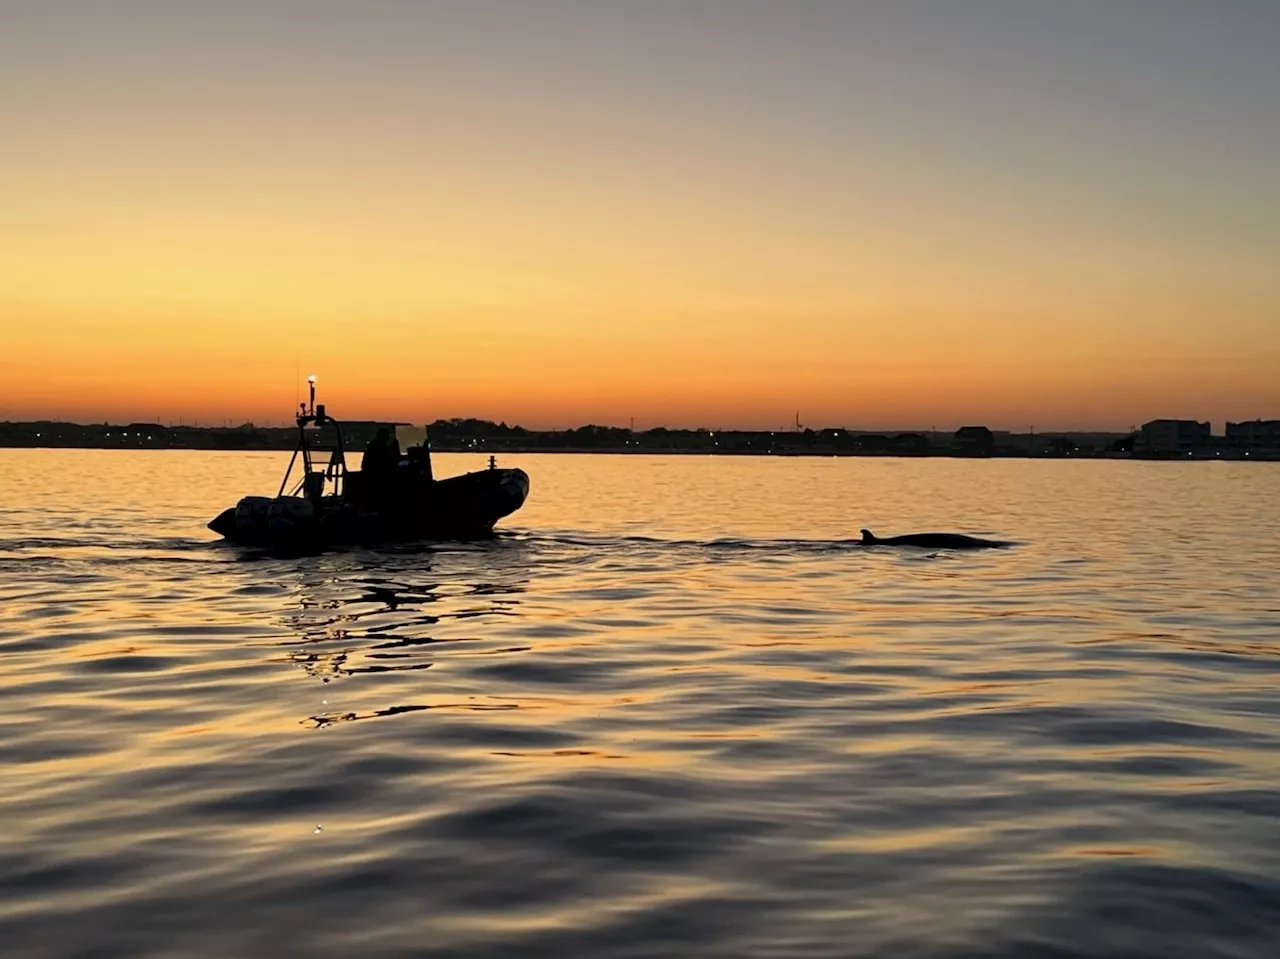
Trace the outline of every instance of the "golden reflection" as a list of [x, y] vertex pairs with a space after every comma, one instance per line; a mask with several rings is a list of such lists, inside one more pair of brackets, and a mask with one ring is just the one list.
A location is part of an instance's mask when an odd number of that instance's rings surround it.
[[1168, 858], [1167, 850], [1157, 846], [1126, 846], [1124, 847], [1071, 847], [1061, 850], [1062, 854], [1070, 856], [1099, 857], [1127, 857]]
[[951, 846], [956, 847], [982, 845], [990, 840], [991, 827], [984, 826], [937, 826], [918, 828], [899, 828], [887, 833], [864, 835], [849, 835], [836, 839], [826, 840], [821, 845], [825, 849], [864, 854], [890, 853], [908, 851], [919, 851]]

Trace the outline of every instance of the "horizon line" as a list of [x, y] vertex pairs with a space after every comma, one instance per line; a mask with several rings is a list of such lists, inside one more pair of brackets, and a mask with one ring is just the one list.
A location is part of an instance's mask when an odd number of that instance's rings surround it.
[[[1212, 421], [1173, 417], [1159, 417], [1125, 428], [1087, 428], [1081, 427], [1036, 429], [1033, 423], [1023, 430], [991, 426], [980, 422], [967, 422], [954, 426], [864, 428], [843, 426], [789, 426], [776, 428], [758, 428], [727, 426], [670, 426], [658, 424], [640, 429], [631, 426], [586, 422], [573, 426], [527, 427], [514, 423], [471, 416], [441, 417], [421, 424], [421, 428], [448, 421], [474, 421], [534, 433], [568, 432], [589, 427], [620, 430], [640, 434], [662, 429], [675, 432], [801, 434], [807, 431], [816, 433], [833, 430], [854, 434], [923, 434], [954, 433], [963, 428], [983, 427], [995, 434], [1021, 435], [1080, 434], [1134, 435], [1144, 425], [1160, 421], [1209, 422], [1212, 430]], [[46, 424], [56, 424], [87, 428], [120, 428], [136, 425], [158, 426], [167, 429], [187, 429], [218, 430], [250, 428], [257, 429], [296, 429], [296, 423], [290, 422], [244, 420], [236, 423], [229, 419], [212, 423], [194, 419], [188, 423], [181, 417], [175, 422], [132, 420], [128, 423], [92, 420], [83, 422], [52, 417], [26, 420], [0, 420], [0, 424], [14, 426]], [[380, 425], [420, 425], [408, 419], [348, 418], [334, 417], [340, 423], [376, 423]], [[1265, 422], [1263, 417], [1241, 420], [1224, 420], [1223, 424], [1232, 423]]]

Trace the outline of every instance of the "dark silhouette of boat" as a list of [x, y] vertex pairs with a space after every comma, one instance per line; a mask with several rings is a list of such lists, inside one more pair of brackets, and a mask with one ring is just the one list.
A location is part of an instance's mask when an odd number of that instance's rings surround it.
[[[316, 406], [314, 376], [310, 381], [310, 405], [302, 404], [297, 417], [298, 441], [276, 497], [247, 496], [212, 520], [207, 527], [228, 540], [241, 545], [296, 551], [434, 539], [473, 539], [491, 536], [497, 521], [521, 508], [528, 495], [530, 477], [519, 468], [498, 469], [492, 456], [488, 469], [436, 480], [432, 474], [428, 442], [408, 447], [402, 457], [395, 446], [383, 447], [375, 458], [367, 452], [361, 470], [348, 469], [340, 422], [327, 415], [323, 404]], [[300, 463], [300, 477], [290, 484]]]

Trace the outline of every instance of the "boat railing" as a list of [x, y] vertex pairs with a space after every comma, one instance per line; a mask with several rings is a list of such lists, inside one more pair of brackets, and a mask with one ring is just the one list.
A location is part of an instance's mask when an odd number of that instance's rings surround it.
[[[309, 403], [301, 404], [296, 419], [299, 432], [298, 441], [285, 472], [277, 495], [303, 496], [316, 503], [326, 495], [341, 497], [345, 494], [347, 470], [341, 425], [334, 418], [327, 416], [324, 404], [315, 405], [315, 376], [308, 378], [309, 388]], [[300, 459], [302, 467], [301, 476], [291, 488], [289, 482]], [[333, 439], [331, 445], [322, 443], [325, 428], [331, 429]], [[321, 466], [316, 453], [328, 453], [328, 460]]]

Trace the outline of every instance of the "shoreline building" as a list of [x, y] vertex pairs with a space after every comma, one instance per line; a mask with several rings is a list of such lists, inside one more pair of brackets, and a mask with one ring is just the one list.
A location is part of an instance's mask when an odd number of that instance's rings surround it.
[[953, 435], [953, 449], [962, 455], [981, 456], [990, 456], [994, 450], [994, 435], [987, 426], [961, 426]]
[[1159, 419], [1143, 424], [1135, 438], [1134, 449], [1135, 454], [1179, 454], [1188, 455], [1210, 451], [1213, 445], [1210, 423], [1191, 420]]
[[1255, 420], [1239, 423], [1227, 422], [1225, 429], [1225, 447], [1230, 451], [1248, 454], [1267, 454], [1272, 455], [1280, 453], [1280, 420]]

